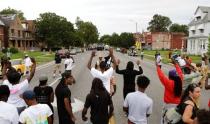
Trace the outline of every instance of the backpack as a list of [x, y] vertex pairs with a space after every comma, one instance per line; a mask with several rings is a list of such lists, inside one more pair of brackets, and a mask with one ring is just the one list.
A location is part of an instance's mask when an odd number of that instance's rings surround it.
[[171, 124], [175, 124], [181, 120], [182, 119], [182, 115], [176, 110], [178, 109], [176, 106], [175, 108], [171, 108], [166, 111], [165, 118], [166, 123]]

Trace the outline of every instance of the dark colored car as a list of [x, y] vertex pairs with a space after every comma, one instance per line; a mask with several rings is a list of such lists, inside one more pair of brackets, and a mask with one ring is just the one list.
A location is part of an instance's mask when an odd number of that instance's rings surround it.
[[100, 49], [101, 51], [104, 50], [104, 45], [102, 44], [98, 44], [97, 47], [98, 52]]

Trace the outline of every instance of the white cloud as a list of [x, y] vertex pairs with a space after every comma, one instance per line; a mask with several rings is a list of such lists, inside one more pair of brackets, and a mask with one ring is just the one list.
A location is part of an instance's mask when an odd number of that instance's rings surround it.
[[3, 9], [9, 7], [19, 10], [23, 11], [27, 19], [36, 19], [40, 13], [49, 12], [54, 12], [59, 15], [66, 17], [70, 21], [74, 23], [77, 16], [86, 21], [90, 21], [94, 23], [98, 28], [100, 34], [111, 34], [114, 32], [120, 33], [123, 32], [135, 32], [135, 22], [139, 23], [138, 24], [138, 31], [145, 30], [148, 25], [148, 23], [152, 18], [153, 15], [157, 13], [165, 16], [169, 16], [173, 23], [188, 24], [197, 6], [201, 5], [210, 6], [209, 0], [30, 0], [32, 1], [26, 0], [0, 0], [0, 8]]

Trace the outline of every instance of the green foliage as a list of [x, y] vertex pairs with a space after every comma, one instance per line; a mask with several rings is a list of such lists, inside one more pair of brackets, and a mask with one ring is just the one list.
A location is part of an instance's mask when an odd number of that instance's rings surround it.
[[18, 53], [19, 52], [17, 48], [12, 47], [11, 49], [10, 47], [10, 52], [14, 54], [14, 53]]
[[149, 22], [149, 27], [147, 29], [151, 32], [167, 32], [168, 30], [168, 28], [171, 24], [172, 23], [169, 17], [164, 16], [156, 14], [152, 17], [154, 18]]
[[134, 37], [132, 33], [128, 33], [124, 32], [125, 33], [121, 33], [119, 36], [117, 33], [113, 33], [112, 35], [104, 35], [100, 38], [100, 42], [111, 45], [112, 46], [119, 47], [128, 48], [135, 45], [135, 41]]
[[187, 36], [189, 35], [188, 26], [186, 25], [180, 25], [176, 23], [175, 23], [171, 25], [169, 29], [170, 32], [181, 32], [185, 33], [186, 37]]
[[76, 38], [80, 37], [80, 38], [76, 40], [81, 40], [79, 41], [86, 44], [86, 45], [94, 43], [97, 43], [98, 41], [98, 39], [99, 35], [98, 30], [96, 26], [90, 22], [85, 22], [78, 17], [77, 16], [76, 23], [77, 31], [76, 29], [77, 35], [78, 37]]
[[120, 44], [119, 45], [124, 48], [128, 48], [132, 46], [134, 46], [135, 42], [135, 41], [134, 37], [132, 33], [124, 33], [126, 32], [120, 34]]
[[67, 19], [58, 15], [57, 15], [54, 13], [42, 13], [44, 14], [40, 14], [40, 16], [36, 21], [36, 38], [37, 40], [45, 42], [48, 46], [49, 48], [56, 47], [66, 46], [73, 45], [73, 41], [75, 37], [74, 32], [74, 28], [72, 23], [67, 21]]
[[20, 19], [20, 20], [24, 20], [27, 18], [24, 17], [24, 13], [20, 10], [16, 10], [9, 7], [5, 9], [4, 8], [1, 12], [0, 10], [0, 14], [17, 14]]
[[3, 53], [7, 53], [7, 48], [3, 49], [2, 50]]

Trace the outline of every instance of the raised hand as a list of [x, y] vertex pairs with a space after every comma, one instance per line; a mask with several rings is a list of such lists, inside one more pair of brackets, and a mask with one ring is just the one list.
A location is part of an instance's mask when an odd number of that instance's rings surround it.
[[140, 60], [137, 60], [136, 64], [139, 65], [140, 65]]

